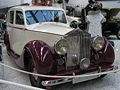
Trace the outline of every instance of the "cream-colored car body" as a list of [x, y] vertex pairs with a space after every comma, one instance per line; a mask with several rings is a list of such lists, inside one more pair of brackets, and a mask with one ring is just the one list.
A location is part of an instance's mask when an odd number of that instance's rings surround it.
[[[46, 43], [50, 46], [54, 46], [55, 42], [57, 41], [67, 33], [71, 31], [72, 29], [73, 31], [73, 29], [69, 27], [68, 20], [66, 24], [62, 23], [54, 22], [50, 22], [38, 23], [30, 25], [27, 25], [26, 21], [25, 12], [27, 10], [60, 10], [64, 11], [62, 9], [53, 7], [45, 7], [41, 6], [43, 7], [37, 6], [19, 6], [17, 7], [11, 8], [8, 12], [7, 25], [7, 29], [9, 36], [10, 42], [10, 46], [12, 47], [10, 47], [16, 54], [21, 55], [22, 52], [24, 47], [29, 41], [36, 40], [40, 40]], [[15, 24], [15, 20], [14, 18], [14, 22], [12, 25], [9, 21], [10, 17], [9, 16], [9, 12], [13, 10], [15, 11], [19, 11], [23, 12], [24, 20], [24, 25], [19, 25]], [[15, 15], [14, 16], [15, 18]], [[65, 16], [66, 18], [66, 15]]]

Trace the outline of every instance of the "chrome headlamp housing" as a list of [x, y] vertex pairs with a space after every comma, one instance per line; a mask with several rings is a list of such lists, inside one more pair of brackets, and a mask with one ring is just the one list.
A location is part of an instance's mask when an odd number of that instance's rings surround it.
[[102, 50], [101, 49], [104, 47], [105, 41], [103, 37], [96, 37], [93, 39], [92, 46], [96, 51]]
[[59, 40], [54, 46], [55, 50], [57, 54], [62, 55], [66, 54], [69, 48], [69, 46], [67, 40], [63, 39]]

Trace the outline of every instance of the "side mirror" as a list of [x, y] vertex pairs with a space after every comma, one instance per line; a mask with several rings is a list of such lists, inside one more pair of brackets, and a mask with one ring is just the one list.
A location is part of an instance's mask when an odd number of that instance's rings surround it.
[[77, 21], [73, 21], [70, 23], [70, 27], [75, 28], [79, 27], [78, 26], [78, 25]]

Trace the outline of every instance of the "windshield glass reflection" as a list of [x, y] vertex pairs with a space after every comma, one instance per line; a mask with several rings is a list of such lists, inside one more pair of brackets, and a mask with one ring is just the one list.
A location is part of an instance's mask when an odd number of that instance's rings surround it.
[[25, 12], [26, 16], [26, 20], [28, 25], [34, 24], [37, 23], [50, 22], [56, 22], [63, 23], [67, 23], [64, 12], [59, 10], [30, 10]]

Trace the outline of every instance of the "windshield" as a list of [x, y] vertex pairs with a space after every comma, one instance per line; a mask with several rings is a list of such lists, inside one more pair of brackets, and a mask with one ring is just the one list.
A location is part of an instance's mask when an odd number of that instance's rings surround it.
[[26, 20], [28, 25], [29, 25], [37, 23], [48, 22], [54, 22], [67, 23], [65, 16], [63, 11], [57, 10], [29, 10], [25, 12], [26, 16]]

